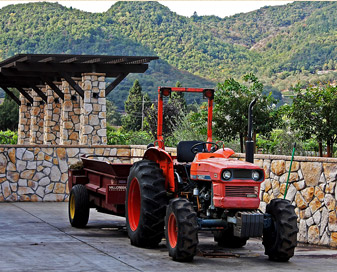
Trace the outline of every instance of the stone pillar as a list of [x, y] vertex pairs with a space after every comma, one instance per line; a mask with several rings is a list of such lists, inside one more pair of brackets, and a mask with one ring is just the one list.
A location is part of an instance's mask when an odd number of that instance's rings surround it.
[[82, 87], [84, 94], [83, 104], [81, 108], [81, 116], [80, 120], [81, 124], [80, 139], [80, 145], [102, 145], [107, 144], [106, 129], [106, 109], [105, 86], [105, 74], [99, 73], [86, 73], [82, 75]]
[[[64, 94], [64, 100], [61, 107], [60, 135], [60, 144], [67, 145], [75, 145], [79, 144], [80, 119], [82, 100], [79, 94], [74, 90], [70, 87], [69, 83], [64, 80], [62, 82], [62, 90]], [[81, 83], [79, 79], [74, 79], [77, 84], [81, 87]]]
[[[33, 99], [33, 104], [31, 110], [31, 114], [30, 135], [30, 144], [43, 144], [44, 138], [44, 111], [45, 103], [40, 96], [39, 96], [35, 93], [36, 92], [32, 90], [31, 95]], [[46, 94], [46, 89], [42, 87], [41, 91]]]
[[[47, 104], [46, 104], [45, 108], [44, 117], [44, 144], [49, 145], [55, 145], [60, 143], [60, 123], [59, 123], [61, 119], [61, 106], [62, 100], [54, 91], [50, 86], [46, 85]], [[57, 86], [61, 86], [61, 83], [58, 83]]]
[[[21, 94], [20, 95], [21, 106], [19, 108], [19, 115], [18, 136], [18, 144], [29, 144], [30, 142], [30, 133], [31, 115], [30, 113], [32, 104], [31, 106], [30, 102]], [[30, 96], [30, 92], [27, 91], [27, 92]]]

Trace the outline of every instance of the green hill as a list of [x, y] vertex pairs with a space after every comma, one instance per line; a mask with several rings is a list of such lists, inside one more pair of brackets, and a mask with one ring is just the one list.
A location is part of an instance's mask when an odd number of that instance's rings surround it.
[[151, 98], [155, 99], [156, 88], [160, 85], [174, 85], [177, 80], [184, 85], [199, 87], [203, 86], [214, 87], [216, 83], [230, 77], [240, 79], [243, 74], [253, 72], [267, 85], [267, 89], [276, 91], [288, 88], [300, 81], [304, 84], [318, 80], [331, 80], [337, 76], [334, 72], [317, 75], [317, 70], [337, 70], [337, 2], [294, 2], [287, 5], [262, 8], [256, 11], [223, 18], [212, 16], [199, 16], [185, 17], [172, 12], [166, 7], [156, 2], [116, 2], [106, 13], [90, 13], [64, 7], [56, 3], [39, 2], [26, 4], [11, 5], [0, 9], [0, 58], [4, 59], [18, 53], [62, 53], [85, 54], [134, 55], [157, 55], [161, 59], [151, 63], [149, 69], [145, 74], [128, 76], [126, 80], [114, 90], [109, 98], [121, 108], [134, 79], [138, 77], [144, 90], [150, 93]]

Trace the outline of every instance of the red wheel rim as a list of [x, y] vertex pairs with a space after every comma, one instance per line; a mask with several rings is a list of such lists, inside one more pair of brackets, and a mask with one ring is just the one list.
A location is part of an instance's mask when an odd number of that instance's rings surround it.
[[172, 212], [169, 217], [168, 224], [168, 237], [171, 248], [175, 248], [177, 243], [177, 234], [178, 230], [177, 226], [176, 219], [175, 215]]
[[136, 178], [133, 178], [130, 185], [129, 189], [128, 198], [128, 219], [131, 230], [134, 231], [137, 229], [139, 223], [140, 215], [141, 204], [140, 189], [138, 181]]

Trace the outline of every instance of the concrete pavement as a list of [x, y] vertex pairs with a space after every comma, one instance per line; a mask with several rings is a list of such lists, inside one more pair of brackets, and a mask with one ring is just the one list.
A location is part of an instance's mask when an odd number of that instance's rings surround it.
[[67, 203], [20, 203], [0, 203], [0, 272], [13, 271], [193, 271], [321, 271], [335, 271], [337, 266], [337, 250], [304, 245], [297, 247], [295, 255], [288, 263], [277, 263], [269, 261], [265, 255], [261, 241], [257, 239], [249, 240], [245, 248], [233, 250], [220, 248], [213, 241], [212, 235], [206, 232], [199, 235], [199, 254], [192, 263], [180, 263], [172, 261], [168, 255], [164, 241], [155, 249], [142, 249], [131, 246], [125, 230], [125, 219], [109, 215], [97, 213], [93, 208], [91, 211], [88, 227], [84, 229], [72, 228], [68, 222]]

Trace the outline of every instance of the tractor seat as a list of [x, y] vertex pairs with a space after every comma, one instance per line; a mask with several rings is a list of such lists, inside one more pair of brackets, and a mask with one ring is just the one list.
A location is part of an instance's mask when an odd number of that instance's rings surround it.
[[[203, 143], [200, 141], [180, 141], [177, 146], [177, 161], [180, 162], [191, 162], [194, 160], [195, 154], [191, 151], [191, 147], [196, 144], [199, 143]], [[200, 145], [196, 147], [200, 153], [203, 149], [203, 145]]]

